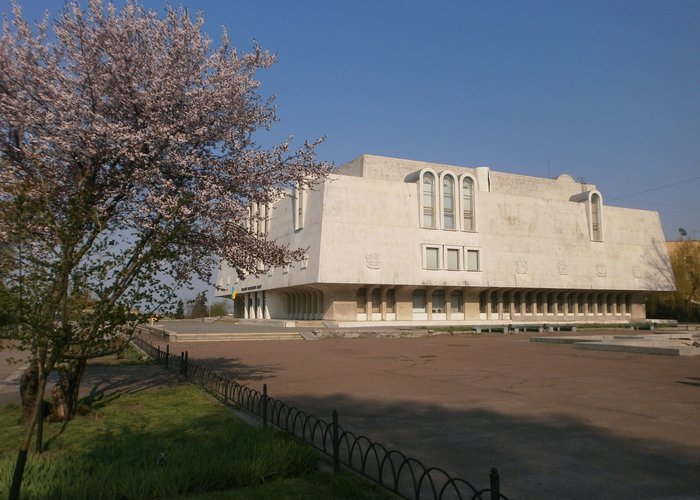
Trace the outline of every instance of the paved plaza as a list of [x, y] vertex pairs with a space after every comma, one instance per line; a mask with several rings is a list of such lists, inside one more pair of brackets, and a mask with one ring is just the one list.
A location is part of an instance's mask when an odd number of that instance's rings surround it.
[[[427, 465], [440, 467], [485, 488], [491, 466], [499, 467], [503, 492], [512, 499], [658, 498], [679, 500], [700, 498], [700, 357], [677, 357], [576, 350], [571, 345], [532, 343], [529, 334], [508, 335], [484, 334], [397, 339], [372, 338], [302, 341], [220, 342], [170, 344], [172, 354], [187, 349], [191, 361], [204, 363], [259, 391], [266, 382], [270, 395], [330, 421], [332, 409], [338, 409], [342, 426], [423, 461]], [[89, 367], [81, 393], [85, 394], [116, 390], [137, 391], [174, 383], [175, 373], [153, 366]], [[2, 378], [9, 377], [16, 367], [2, 366]]]
[[427, 465], [438, 466], [481, 485], [487, 485], [490, 466], [499, 467], [504, 493], [514, 499], [666, 498], [671, 499], [700, 498], [700, 359], [623, 353], [579, 351], [568, 345], [531, 343], [528, 335], [491, 335], [485, 334], [404, 339], [363, 339], [173, 344], [170, 352], [189, 351], [190, 359], [222, 371], [259, 391], [266, 382], [271, 395], [329, 420], [333, 408], [339, 411], [342, 425], [422, 460]]

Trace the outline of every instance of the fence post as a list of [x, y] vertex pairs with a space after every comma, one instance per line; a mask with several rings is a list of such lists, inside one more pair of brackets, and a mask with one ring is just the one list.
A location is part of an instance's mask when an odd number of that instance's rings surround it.
[[184, 375], [187, 376], [188, 374], [188, 362], [189, 364], [188, 357], [188, 351], [185, 351], [184, 356]]
[[491, 500], [500, 500], [500, 479], [499, 474], [497, 468], [492, 468], [490, 474], [490, 482]]
[[263, 427], [267, 427], [267, 407], [268, 399], [267, 384], [263, 384], [262, 406], [263, 418]]
[[41, 454], [43, 450], [43, 433], [44, 409], [45, 404], [42, 398], [41, 404], [39, 405], [38, 412], [37, 426], [36, 437], [36, 453]]
[[332, 419], [332, 430], [333, 452], [333, 463], [334, 473], [338, 474], [340, 470], [339, 451], [339, 435], [338, 412], [334, 409]]
[[185, 354], [183, 350], [180, 355], [179, 370], [179, 374], [182, 375], [184, 371], [184, 359]]
[[168, 343], [166, 346], [165, 364], [165, 368], [168, 369], [169, 365], [170, 352], [169, 345]]
[[228, 395], [229, 381], [227, 377], [224, 380], [224, 402], [227, 403], [228, 403]]

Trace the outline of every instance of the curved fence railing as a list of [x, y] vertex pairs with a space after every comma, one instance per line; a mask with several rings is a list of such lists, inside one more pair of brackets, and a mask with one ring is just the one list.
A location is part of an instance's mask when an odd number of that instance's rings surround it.
[[201, 385], [227, 403], [231, 404], [260, 419], [263, 426], [272, 425], [296, 437], [332, 458], [334, 471], [339, 472], [341, 465], [364, 476], [403, 498], [420, 500], [424, 499], [509, 500], [506, 496], [500, 493], [500, 477], [496, 468], [492, 468], [489, 477], [489, 487], [480, 489], [469, 481], [452, 476], [443, 469], [425, 466], [421, 461], [407, 456], [399, 451], [390, 449], [364, 435], [358, 435], [339, 426], [338, 413], [334, 410], [331, 423], [277, 399], [268, 396], [266, 383], [261, 392], [239, 383], [224, 375], [195, 362], [190, 362], [188, 352], [182, 352], [179, 356], [169, 352], [169, 344], [164, 351], [139, 336], [132, 338], [134, 344], [167, 368], [176, 370], [191, 381]]

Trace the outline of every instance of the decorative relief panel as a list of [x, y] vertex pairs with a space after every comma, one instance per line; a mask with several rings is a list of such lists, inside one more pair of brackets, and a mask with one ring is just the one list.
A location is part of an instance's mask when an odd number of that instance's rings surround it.
[[636, 278], [642, 278], [642, 274], [641, 270], [639, 266], [633, 266], [632, 271], [633, 277]]
[[381, 267], [381, 262], [380, 257], [378, 253], [370, 253], [365, 255], [366, 263], [367, 268], [374, 269], [380, 269]]
[[558, 266], [558, 270], [560, 275], [568, 275], [568, 268], [567, 264], [563, 263], [559, 263]]
[[607, 269], [605, 265], [599, 264], [596, 267], [596, 272], [598, 277], [607, 277]]
[[517, 274], [526, 275], [528, 272], [528, 265], [526, 260], [517, 260], [519, 261], [515, 261], [515, 269]]

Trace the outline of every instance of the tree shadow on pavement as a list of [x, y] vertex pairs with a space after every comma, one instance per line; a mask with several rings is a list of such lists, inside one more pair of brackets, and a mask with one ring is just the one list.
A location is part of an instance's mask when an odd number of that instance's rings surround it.
[[208, 369], [217, 372], [228, 377], [237, 382], [254, 381], [265, 379], [275, 378], [280, 369], [277, 364], [261, 365], [250, 365], [243, 363], [237, 358], [213, 357], [207, 358], [190, 358], [190, 363], [195, 363]]
[[696, 473], [700, 468], [700, 447], [689, 445], [684, 447], [656, 439], [642, 440], [619, 435], [571, 416], [557, 415], [545, 419], [507, 415], [481, 408], [466, 410], [448, 408], [409, 401], [387, 402], [361, 399], [339, 394], [326, 397], [290, 396], [284, 401], [329, 422], [334, 408], [339, 412], [341, 426], [347, 431], [360, 434], [421, 461], [425, 466], [442, 468], [451, 474], [479, 485], [488, 485], [488, 475], [491, 467], [497, 467], [501, 476], [501, 491], [511, 499], [580, 499], [603, 498], [629, 499], [650, 498], [700, 498], [700, 482]]

